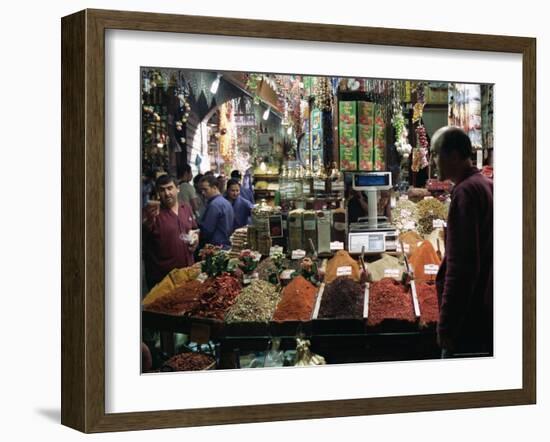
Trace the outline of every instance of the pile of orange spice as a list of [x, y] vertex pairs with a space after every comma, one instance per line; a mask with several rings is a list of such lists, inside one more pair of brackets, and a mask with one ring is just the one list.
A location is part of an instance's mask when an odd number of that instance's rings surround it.
[[427, 274], [425, 266], [430, 265], [440, 266], [441, 262], [431, 242], [426, 240], [422, 242], [409, 259], [409, 261], [413, 269], [415, 281], [422, 282], [435, 281], [436, 274]]
[[273, 320], [278, 322], [287, 321], [310, 321], [316, 299], [317, 288], [302, 276], [297, 276], [286, 286], [282, 292], [281, 299], [278, 304], [273, 316]]
[[351, 257], [347, 251], [343, 250], [339, 250], [327, 263], [326, 271], [324, 280], [327, 284], [333, 282], [338, 276], [346, 276], [358, 282], [360, 279], [360, 272], [358, 262]]

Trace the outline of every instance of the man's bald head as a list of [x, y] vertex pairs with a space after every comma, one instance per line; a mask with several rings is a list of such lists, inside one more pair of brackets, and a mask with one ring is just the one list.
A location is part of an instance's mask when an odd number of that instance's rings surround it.
[[469, 137], [463, 129], [456, 127], [447, 126], [437, 130], [432, 137], [432, 149], [434, 152], [439, 171], [439, 179], [444, 180], [449, 179], [455, 182], [461, 178], [467, 169], [471, 168], [471, 157], [473, 153], [472, 145]]
[[465, 131], [460, 128], [451, 126], [446, 126], [437, 130], [432, 137], [432, 148], [437, 155], [448, 155], [452, 152], [456, 152], [461, 159], [471, 158], [473, 153], [471, 141]]

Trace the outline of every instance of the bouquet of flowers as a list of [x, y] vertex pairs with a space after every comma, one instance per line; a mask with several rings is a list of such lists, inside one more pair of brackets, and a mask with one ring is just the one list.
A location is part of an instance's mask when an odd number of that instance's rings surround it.
[[307, 257], [302, 259], [300, 265], [300, 269], [293, 273], [292, 277], [300, 275], [310, 282], [315, 285], [319, 285], [321, 279], [317, 265], [311, 258]]
[[248, 249], [244, 249], [246, 250], [242, 250], [239, 256], [239, 268], [246, 274], [250, 274], [256, 269], [259, 259], [262, 256]]
[[216, 277], [227, 271], [229, 259], [225, 251], [224, 251], [218, 246], [208, 244], [200, 251], [199, 255], [202, 261], [201, 264], [201, 271], [211, 277]]

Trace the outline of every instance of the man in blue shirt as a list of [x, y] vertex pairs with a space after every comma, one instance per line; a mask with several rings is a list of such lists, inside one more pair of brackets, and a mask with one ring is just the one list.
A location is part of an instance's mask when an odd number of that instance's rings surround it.
[[230, 203], [222, 196], [218, 187], [218, 180], [212, 175], [206, 175], [199, 182], [199, 191], [204, 196], [207, 201], [207, 206], [199, 222], [200, 232], [200, 246], [202, 247], [207, 244], [211, 244], [223, 247], [225, 249], [230, 249], [230, 236], [233, 231], [234, 218], [233, 209]]
[[240, 195], [241, 187], [238, 181], [234, 179], [232, 179], [227, 182], [227, 190], [226, 197], [232, 206], [234, 215], [234, 229], [236, 229], [250, 224], [251, 211], [254, 206], [251, 202], [244, 198]]
[[254, 204], [254, 195], [253, 190], [245, 186], [241, 186], [241, 180], [242, 176], [239, 170], [233, 170], [231, 173], [231, 179], [237, 181], [238, 184], [239, 182], [240, 188], [240, 193], [241, 197], [249, 201], [253, 204]]

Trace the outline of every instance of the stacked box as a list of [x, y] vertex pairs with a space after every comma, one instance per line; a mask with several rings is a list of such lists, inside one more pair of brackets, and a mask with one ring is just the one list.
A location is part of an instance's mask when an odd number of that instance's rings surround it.
[[351, 125], [355, 126], [357, 122], [356, 120], [357, 108], [357, 101], [339, 101], [339, 119], [340, 125]]
[[359, 147], [358, 151], [359, 169], [365, 171], [370, 171], [374, 169], [374, 164], [373, 160], [374, 152], [374, 117], [375, 103], [362, 101], [358, 103], [358, 139]]
[[311, 249], [310, 240], [311, 240], [315, 249], [317, 248], [317, 236], [316, 215], [315, 211], [311, 210], [307, 210], [303, 212], [303, 235], [304, 249], [312, 254], [315, 251]]
[[327, 210], [317, 211], [317, 242], [318, 254], [330, 253], [331, 227], [331, 212]]
[[381, 105], [376, 105], [374, 113], [374, 170], [380, 171], [381, 170], [385, 170], [385, 160], [386, 138], [386, 124], [384, 118], [384, 109]]
[[374, 111], [375, 105], [373, 102], [361, 101], [357, 104], [358, 114], [358, 124], [363, 125], [372, 126], [374, 122]]
[[289, 251], [303, 249], [303, 209], [297, 209], [289, 212], [287, 222], [288, 220], [289, 243], [288, 245]]
[[340, 158], [340, 168], [343, 170], [357, 170], [357, 131], [355, 125], [340, 125], [339, 132]]

